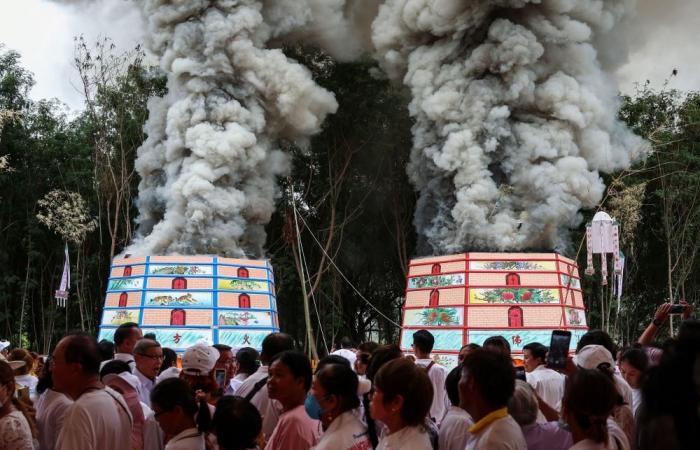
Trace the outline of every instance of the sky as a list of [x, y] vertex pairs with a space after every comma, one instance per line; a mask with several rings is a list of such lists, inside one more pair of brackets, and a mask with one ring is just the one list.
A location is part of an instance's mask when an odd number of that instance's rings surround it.
[[[94, 42], [98, 36], [110, 36], [121, 50], [133, 47], [143, 39], [143, 22], [130, 0], [0, 0], [0, 41], [9, 49], [17, 50], [22, 56], [22, 64], [35, 74], [36, 84], [31, 93], [33, 99], [58, 98], [74, 110], [82, 109], [82, 98], [78, 88], [78, 76], [72, 64], [75, 35], [83, 34], [89, 42]], [[668, 86], [682, 90], [700, 90], [700, 47], [697, 43], [697, 32], [700, 28], [700, 14], [695, 0], [638, 0], [639, 13], [630, 36], [632, 44], [628, 62], [620, 66], [614, 74], [623, 93], [634, 93], [635, 85], [649, 79], [653, 87], [661, 87], [667, 79]], [[678, 70], [678, 76], [670, 77], [673, 68]]]

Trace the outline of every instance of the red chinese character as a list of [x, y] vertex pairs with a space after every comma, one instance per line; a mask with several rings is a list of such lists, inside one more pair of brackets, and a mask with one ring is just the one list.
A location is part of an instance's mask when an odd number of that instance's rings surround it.
[[173, 336], [173, 340], [175, 344], [177, 344], [179, 343], [182, 336], [177, 333]]
[[510, 339], [512, 339], [512, 343], [515, 345], [519, 345], [522, 341], [522, 340], [519, 335], [515, 335]]

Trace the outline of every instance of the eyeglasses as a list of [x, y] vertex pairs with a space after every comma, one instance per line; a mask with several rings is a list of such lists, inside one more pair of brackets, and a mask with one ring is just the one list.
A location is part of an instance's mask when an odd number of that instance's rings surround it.
[[137, 355], [149, 358], [152, 360], [162, 360], [164, 359], [164, 355], [150, 355], [142, 353], [140, 353]]

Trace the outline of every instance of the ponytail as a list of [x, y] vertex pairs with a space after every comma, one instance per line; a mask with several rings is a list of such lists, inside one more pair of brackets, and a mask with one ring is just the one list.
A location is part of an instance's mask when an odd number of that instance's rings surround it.
[[196, 420], [197, 428], [200, 433], [204, 434], [208, 432], [211, 426], [211, 415], [208, 402], [203, 394], [202, 396], [198, 396], [199, 398], [198, 402], [199, 404]]
[[588, 416], [577, 414], [575, 416], [577, 422], [585, 433], [587, 437], [597, 443], [608, 444], [608, 437], [607, 416]]
[[36, 439], [38, 438], [38, 431], [34, 417], [30, 413], [27, 405], [21, 400], [20, 400], [13, 395], [12, 398], [12, 403], [14, 407], [22, 413], [26, 420], [29, 426], [33, 438]]

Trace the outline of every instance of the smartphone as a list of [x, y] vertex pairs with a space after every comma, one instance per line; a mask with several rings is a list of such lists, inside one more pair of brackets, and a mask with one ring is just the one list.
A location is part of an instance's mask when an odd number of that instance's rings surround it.
[[670, 309], [670, 314], [682, 314], [684, 309], [684, 305], [680, 304], [673, 304]]
[[224, 385], [226, 378], [226, 370], [224, 369], [216, 369], [215, 372], [215, 378], [217, 383], [220, 388], [224, 389], [226, 388]]
[[550, 344], [546, 362], [547, 367], [554, 369], [564, 369], [569, 352], [571, 337], [571, 332], [562, 330], [553, 330], [552, 332]]

